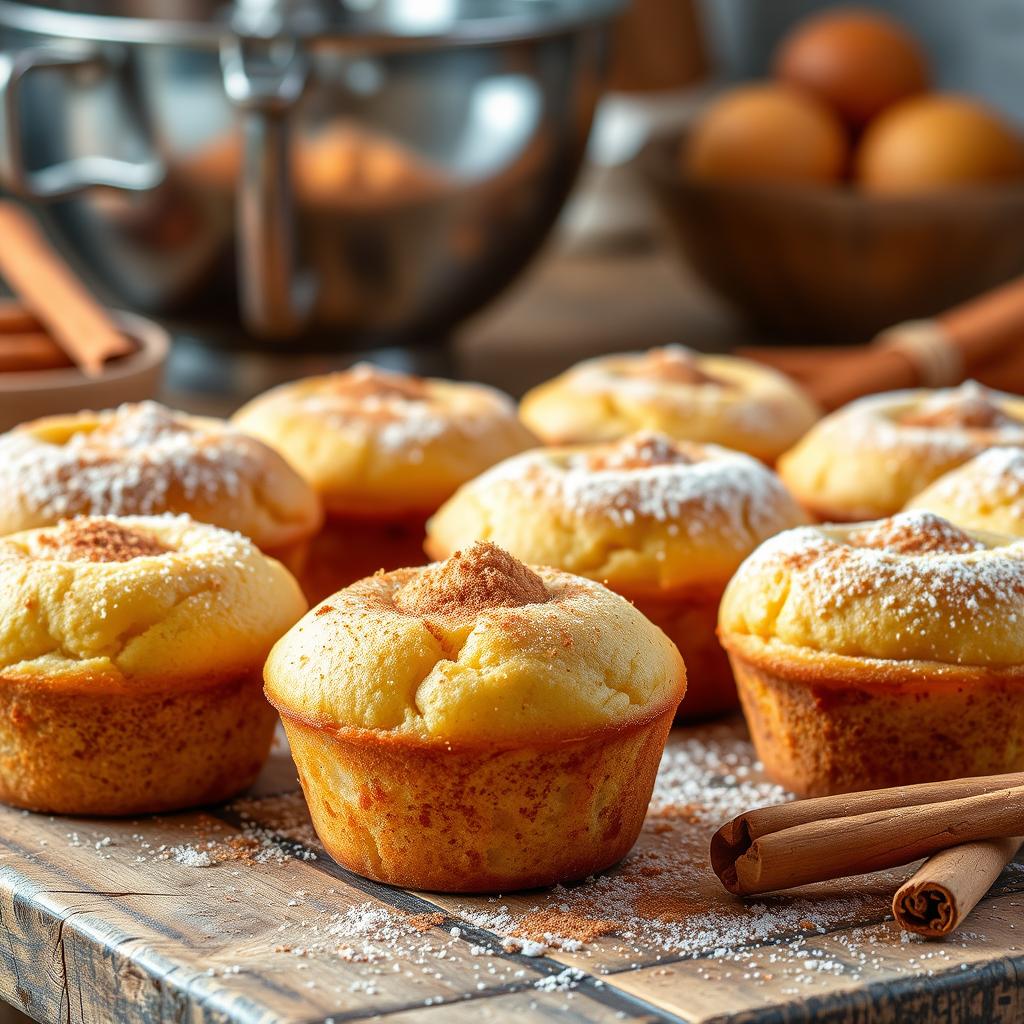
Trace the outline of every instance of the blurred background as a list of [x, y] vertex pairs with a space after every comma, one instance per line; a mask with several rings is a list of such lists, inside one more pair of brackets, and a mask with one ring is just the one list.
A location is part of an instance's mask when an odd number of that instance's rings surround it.
[[222, 412], [271, 383], [370, 357], [386, 365], [486, 380], [516, 393], [589, 354], [675, 342], [718, 351], [755, 345], [850, 345], [900, 321], [930, 316], [1024, 272], [1024, 150], [1019, 136], [1024, 90], [1024, 0], [895, 0], [851, 6], [800, 0], [243, 0], [51, 0], [42, 4], [0, 1], [0, 187], [36, 216], [59, 252], [107, 305], [152, 317], [174, 337], [162, 391], [168, 400]]

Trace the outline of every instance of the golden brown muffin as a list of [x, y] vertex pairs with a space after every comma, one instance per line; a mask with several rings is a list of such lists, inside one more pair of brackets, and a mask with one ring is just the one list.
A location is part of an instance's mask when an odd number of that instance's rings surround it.
[[508, 891], [583, 877], [617, 862], [632, 847], [641, 826], [672, 717], [686, 687], [683, 664], [673, 644], [626, 601], [597, 584], [553, 569], [530, 569], [493, 545], [479, 544], [441, 564], [381, 574], [358, 582], [315, 608], [275, 646], [265, 667], [266, 695], [280, 711], [317, 832], [329, 852], [346, 867], [391, 884], [443, 891]]
[[990, 447], [998, 445], [1024, 446], [1024, 399], [985, 388], [971, 381], [957, 388], [933, 390], [924, 389], [883, 393], [854, 401], [821, 421], [790, 451], [779, 460], [778, 469], [784, 483], [812, 515], [827, 521], [852, 522], [894, 514], [938, 477]]
[[312, 536], [319, 531], [323, 517], [319, 500], [310, 486], [274, 450], [217, 419], [187, 415], [150, 401], [109, 410], [50, 417], [28, 422], [0, 437], [0, 535], [53, 525], [63, 519], [81, 515], [143, 515], [184, 512], [197, 520], [243, 533], [265, 552], [298, 570]]
[[520, 408], [524, 423], [547, 444], [560, 445], [613, 441], [639, 430], [658, 431], [676, 439], [712, 443], [743, 451], [771, 464], [819, 418], [816, 406], [789, 378], [749, 360], [719, 355], [702, 355], [677, 345], [640, 352], [588, 359], [525, 395]]
[[968, 532], [928, 512], [911, 512], [868, 524], [796, 528], [768, 541], [745, 562], [726, 589], [720, 612], [720, 637], [731, 658], [747, 720], [768, 775], [800, 795], [815, 795], [1022, 770], [1024, 759], [1024, 543], [997, 535]]
[[744, 558], [769, 536], [807, 521], [772, 471], [751, 457], [711, 445], [674, 441], [663, 435], [640, 432], [618, 442], [592, 446], [540, 449], [510, 458], [462, 487], [428, 522], [426, 550], [433, 558], [444, 558], [476, 539], [493, 541], [527, 563], [548, 565], [600, 581], [629, 599], [676, 643], [687, 666], [688, 694], [679, 712], [689, 720], [734, 709], [738, 703], [729, 663], [715, 635], [718, 604], [725, 585]]
[[330, 520], [313, 547], [302, 585], [314, 601], [372, 572], [421, 562], [425, 519], [462, 484], [496, 462], [537, 444], [518, 419], [514, 403], [504, 394], [483, 385], [415, 377], [360, 364], [347, 371], [299, 380], [279, 387], [251, 401], [235, 414], [234, 424], [275, 447], [308, 479], [322, 499]]
[[264, 557], [246, 538], [180, 516], [111, 518], [83, 517], [0, 539], [0, 801], [35, 810], [87, 815], [130, 815], [214, 802], [236, 793], [255, 780], [269, 749], [275, 717], [261, 695], [260, 671], [269, 648], [306, 608], [296, 582], [279, 563]]
[[1024, 537], [1024, 448], [1001, 447], [988, 449], [961, 466], [940, 477], [908, 503], [907, 510], [929, 510], [965, 528], [1001, 534], [1019, 538]]

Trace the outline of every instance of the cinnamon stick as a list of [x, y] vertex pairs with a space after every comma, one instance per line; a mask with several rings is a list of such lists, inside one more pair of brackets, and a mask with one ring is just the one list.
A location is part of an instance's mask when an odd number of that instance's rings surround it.
[[1024, 772], [1007, 775], [950, 781], [806, 800], [748, 812], [723, 826], [711, 840], [711, 865], [728, 890], [742, 895], [766, 892], [901, 865], [951, 846], [979, 839], [998, 838], [1024, 831]]
[[99, 376], [107, 359], [133, 351], [133, 343], [124, 336], [106, 311], [90, 294], [51, 247], [33, 221], [16, 205], [9, 201], [0, 201], [0, 272], [30, 312], [83, 372], [90, 376]]
[[39, 331], [22, 333], [0, 333], [0, 372], [23, 372], [64, 368], [74, 366], [66, 354], [53, 340], [49, 335]]
[[900, 927], [928, 938], [942, 938], [955, 931], [994, 883], [1008, 863], [1013, 860], [1024, 841], [1024, 837], [1018, 836], [969, 843], [941, 851], [933, 856], [896, 893], [893, 900], [893, 914]]

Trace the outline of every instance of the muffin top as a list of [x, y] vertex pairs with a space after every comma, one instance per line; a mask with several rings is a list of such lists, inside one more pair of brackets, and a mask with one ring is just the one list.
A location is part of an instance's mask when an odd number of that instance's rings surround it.
[[1024, 399], [969, 382], [957, 388], [890, 392], [858, 399], [822, 420], [790, 451], [779, 460], [778, 469], [785, 483], [801, 502], [820, 517], [851, 521], [893, 514], [938, 477], [994, 445], [1024, 446]]
[[323, 516], [316, 493], [273, 449], [218, 420], [186, 415], [150, 401], [104, 411], [49, 417], [29, 422], [0, 437], [0, 535], [51, 525], [65, 518], [81, 515], [145, 515], [169, 512], [190, 514], [193, 518], [245, 534], [264, 550], [273, 550], [309, 537], [318, 530]]
[[258, 668], [273, 642], [296, 621], [307, 607], [295, 581], [279, 563], [262, 555], [247, 538], [180, 516], [151, 517], [82, 517], [0, 539], [0, 672], [6, 679], [24, 679], [46, 685], [139, 689], [149, 685], [203, 686]]
[[501, 392], [483, 385], [424, 378], [386, 371], [364, 363], [347, 371], [299, 380], [276, 388], [252, 400], [234, 415], [234, 425], [274, 446], [311, 482], [331, 514], [391, 517], [429, 514], [460, 485], [491, 465], [537, 443], [519, 420], [513, 401]]
[[583, 361], [559, 376], [529, 392], [522, 401], [521, 414], [528, 427], [548, 444], [577, 444], [612, 441], [639, 430], [659, 431], [677, 439], [720, 444], [772, 462], [816, 421], [819, 413], [811, 400], [787, 377], [751, 361], [729, 356], [702, 355], [681, 346], [670, 346], [641, 352], [605, 356]]
[[477, 745], [566, 740], [644, 722], [676, 707], [685, 689], [685, 670], [674, 644], [627, 601], [595, 583], [550, 568], [531, 569], [493, 544], [479, 543], [441, 563], [377, 575], [358, 582], [316, 607], [274, 646], [265, 668], [266, 696], [284, 714], [329, 727], [367, 729], [399, 739]]
[[770, 648], [790, 647], [860, 658], [938, 662], [950, 665], [1008, 667], [1024, 663], [1024, 543], [1003, 536], [966, 531], [929, 512], [907, 512], [879, 521], [845, 526], [801, 527], [769, 539], [746, 560], [728, 585], [720, 608], [719, 631], [727, 647], [738, 637], [754, 638]]
[[719, 591], [744, 558], [765, 538], [807, 520], [776, 476], [756, 459], [715, 446], [674, 440], [662, 434], [640, 432], [616, 442], [592, 446], [539, 449], [510, 458], [462, 487], [428, 522], [427, 552], [439, 558], [478, 538], [492, 541], [529, 563], [550, 565], [601, 581], [631, 596], [679, 595], [685, 592]]
[[1024, 537], [1024, 448], [997, 447], [986, 450], [961, 466], [940, 477], [908, 503], [907, 508], [931, 511], [967, 528], [999, 533], [1015, 537]]

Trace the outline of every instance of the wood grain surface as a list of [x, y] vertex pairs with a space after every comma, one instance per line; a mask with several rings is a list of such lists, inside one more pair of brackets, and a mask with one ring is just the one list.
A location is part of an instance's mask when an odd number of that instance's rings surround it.
[[[702, 770], [693, 758], [741, 751], [735, 767], [708, 769], [709, 790], [752, 784], [741, 724], [675, 731], [666, 760], [665, 784], [634, 854], [607, 876], [575, 889], [500, 897], [441, 897], [399, 890], [354, 876], [323, 854], [302, 812], [287, 751], [279, 744], [255, 792], [243, 801], [198, 812], [128, 821], [66, 819], [0, 809], [0, 995], [39, 1021], [150, 1023], [161, 1021], [323, 1024], [383, 1018], [391, 1023], [442, 1024], [513, 1019], [531, 1021], [838, 1022], [1009, 1022], [1024, 1019], [1023, 870], [1011, 865], [959, 934], [942, 943], [903, 940], [886, 912], [886, 901], [911, 868], [745, 905], [717, 889], [701, 852], [710, 826], [693, 803], [665, 804], [674, 784], [685, 797]], [[508, 921], [609, 893], [608, 915], [622, 922], [624, 880], [636, 876], [650, 927], [632, 925], [529, 957], [510, 947]], [[385, 937], [351, 928], [351, 921], [382, 920]]]

